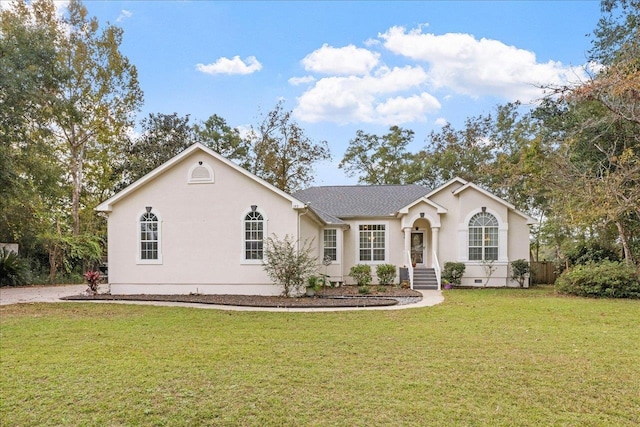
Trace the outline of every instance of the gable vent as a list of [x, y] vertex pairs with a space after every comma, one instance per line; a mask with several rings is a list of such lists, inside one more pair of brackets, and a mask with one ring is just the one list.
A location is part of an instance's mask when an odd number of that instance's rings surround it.
[[201, 161], [199, 161], [190, 168], [189, 175], [189, 183], [214, 183], [214, 175], [213, 171], [211, 167]]

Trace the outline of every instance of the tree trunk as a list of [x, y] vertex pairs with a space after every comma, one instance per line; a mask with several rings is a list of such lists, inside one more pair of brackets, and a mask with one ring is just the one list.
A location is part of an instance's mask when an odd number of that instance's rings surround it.
[[624, 257], [626, 264], [633, 264], [633, 256], [631, 252], [624, 228], [620, 221], [615, 221], [615, 222], [623, 248]]
[[71, 146], [70, 170], [72, 179], [72, 209], [73, 231], [73, 235], [76, 236], [80, 234], [80, 202], [83, 179], [83, 166], [84, 144], [74, 144], [72, 141]]

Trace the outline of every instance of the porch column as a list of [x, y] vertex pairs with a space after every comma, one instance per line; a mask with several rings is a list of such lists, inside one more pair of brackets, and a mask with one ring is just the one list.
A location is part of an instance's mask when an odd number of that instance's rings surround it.
[[404, 253], [405, 265], [408, 266], [412, 262], [410, 261], [408, 253], [410, 253], [411, 247], [411, 227], [405, 227], [404, 230]]
[[431, 229], [432, 235], [432, 239], [431, 246], [432, 250], [436, 255], [438, 257], [438, 261], [440, 259], [439, 252], [439, 231], [440, 227], [432, 227]]

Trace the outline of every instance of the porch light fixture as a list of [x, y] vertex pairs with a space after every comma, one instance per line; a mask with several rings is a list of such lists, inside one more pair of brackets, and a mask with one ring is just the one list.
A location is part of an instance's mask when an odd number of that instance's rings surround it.
[[148, 207], [145, 207], [147, 213], [150, 213], [152, 209], [152, 207], [150, 206], [146, 206]]
[[425, 217], [425, 213], [424, 212], [420, 212], [420, 217], [423, 218]]
[[487, 209], [486, 207], [482, 207], [481, 209], [483, 213], [485, 213]]
[[254, 212], [256, 211], [257, 207], [257, 205], [251, 205], [251, 211]]
[[415, 230], [418, 231], [419, 229], [418, 225], [417, 227], [416, 225]]

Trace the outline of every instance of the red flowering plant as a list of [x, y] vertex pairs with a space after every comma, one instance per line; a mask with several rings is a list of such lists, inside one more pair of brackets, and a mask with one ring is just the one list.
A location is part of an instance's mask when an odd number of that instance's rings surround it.
[[98, 289], [98, 284], [100, 279], [100, 275], [99, 271], [87, 271], [84, 275], [84, 276], [88, 283], [90, 291], [94, 293], [97, 293]]

